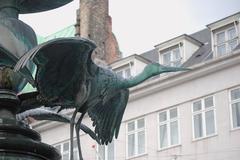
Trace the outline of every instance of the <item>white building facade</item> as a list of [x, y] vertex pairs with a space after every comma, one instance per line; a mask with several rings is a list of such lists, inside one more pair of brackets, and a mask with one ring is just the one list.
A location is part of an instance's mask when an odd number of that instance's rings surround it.
[[[230, 16], [208, 25], [206, 29], [190, 35], [185, 34], [162, 43], [155, 46], [154, 50], [138, 55], [133, 55], [115, 62], [110, 66], [120, 75], [127, 78], [136, 75], [141, 72], [146, 65], [152, 62], [156, 62], [171, 66], [183, 66], [191, 68], [191, 71], [165, 74], [165, 75], [155, 77], [135, 87], [130, 89], [130, 97], [122, 122], [119, 137], [107, 146], [100, 146], [87, 135], [81, 132], [81, 141], [83, 156], [86, 160], [123, 160], [127, 159], [140, 160], [240, 160], [240, 38], [240, 12]], [[35, 123], [32, 127], [41, 134], [43, 142], [53, 145], [61, 152], [64, 160], [69, 160], [69, 124], [64, 124], [44, 121]], [[92, 123], [89, 117], [85, 116], [83, 123], [91, 127]], [[75, 146], [74, 153], [77, 160], [77, 149]], [[70, 110], [67, 114], [71, 114]]]

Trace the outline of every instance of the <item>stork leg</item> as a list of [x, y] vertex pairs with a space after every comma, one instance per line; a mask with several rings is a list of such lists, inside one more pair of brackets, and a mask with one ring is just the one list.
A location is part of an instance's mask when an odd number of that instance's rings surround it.
[[[77, 95], [78, 105], [78, 106], [74, 112], [72, 116], [70, 127], [70, 139], [71, 137], [70, 144], [70, 160], [74, 160], [73, 157], [73, 133], [74, 127], [76, 116], [79, 110], [82, 106], [87, 100], [88, 97], [90, 93], [90, 89], [91, 85], [89, 84], [87, 85], [82, 85], [81, 89], [80, 87], [80, 92], [78, 92], [82, 94]], [[84, 115], [83, 113], [80, 118], [82, 119]], [[80, 160], [82, 160], [82, 157], [80, 157]]]
[[80, 126], [84, 116], [86, 112], [85, 112], [83, 113], [82, 113], [75, 126], [75, 128], [77, 140], [78, 149], [79, 153], [79, 160], [83, 160], [81, 148], [80, 139], [79, 133], [80, 135], [79, 131], [80, 133]]
[[73, 133], [75, 121], [76, 116], [78, 112], [78, 109], [76, 109], [73, 114], [72, 119], [71, 117], [70, 128], [70, 160], [74, 160], [73, 157]]

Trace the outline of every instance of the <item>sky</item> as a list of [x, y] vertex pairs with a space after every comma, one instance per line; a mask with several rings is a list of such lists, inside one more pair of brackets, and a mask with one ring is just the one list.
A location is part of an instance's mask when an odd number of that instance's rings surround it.
[[[153, 49], [155, 45], [180, 35], [185, 34], [191, 34], [207, 27], [206, 25], [235, 13], [240, 12], [240, 0], [109, 0], [109, 11], [112, 18], [113, 31], [118, 41], [122, 53], [124, 57], [133, 54], [140, 54]], [[52, 34], [70, 25], [75, 24], [76, 20], [76, 11], [79, 6], [79, 0], [75, 0], [64, 7], [45, 12], [32, 14], [20, 15], [20, 19], [30, 25], [38, 35], [45, 36]]]

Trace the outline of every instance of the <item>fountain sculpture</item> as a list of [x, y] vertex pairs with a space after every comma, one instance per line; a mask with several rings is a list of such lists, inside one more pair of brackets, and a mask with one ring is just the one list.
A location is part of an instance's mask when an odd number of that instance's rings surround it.
[[[107, 144], [111, 142], [114, 136], [117, 137], [129, 94], [128, 88], [132, 87], [142, 82], [151, 77], [162, 73], [169, 72], [183, 71], [188, 69], [173, 67], [168, 67], [155, 63], [147, 65], [142, 73], [130, 79], [125, 79], [116, 75], [113, 71], [96, 66], [90, 57], [96, 46], [92, 41], [78, 37], [54, 39], [39, 45], [37, 44], [36, 35], [32, 28], [17, 18], [19, 14], [33, 13], [50, 10], [65, 5], [73, 0], [0, 0], [0, 159], [13, 160], [60, 160], [61, 156], [55, 148], [41, 142], [40, 134], [30, 129], [24, 121], [25, 118], [32, 117], [38, 120], [50, 120], [70, 123], [71, 127], [70, 132], [72, 142], [73, 134], [73, 128], [76, 128], [80, 160], [82, 160], [81, 148], [79, 134], [79, 129], [87, 133], [100, 144]], [[80, 123], [87, 112], [93, 122], [94, 131]], [[24, 87], [28, 83], [37, 88], [37, 91], [23, 94], [20, 93]], [[58, 113], [61, 109], [75, 109], [71, 119]], [[73, 156], [72, 152], [73, 144], [71, 144], [71, 160], [73, 160]], [[76, 120], [76, 116], [79, 112], [81, 114], [80, 118]], [[35, 67], [37, 71], [33, 79], [33, 73]]]

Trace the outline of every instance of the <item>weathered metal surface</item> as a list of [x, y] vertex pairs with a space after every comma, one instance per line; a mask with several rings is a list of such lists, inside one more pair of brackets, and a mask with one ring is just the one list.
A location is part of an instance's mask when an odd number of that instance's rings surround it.
[[20, 14], [33, 13], [45, 11], [54, 9], [65, 5], [68, 3], [72, 2], [74, 0], [1, 0], [0, 3], [0, 9], [4, 7], [12, 7], [17, 8]]
[[[36, 35], [32, 28], [23, 22], [17, 19], [18, 17], [16, 8], [4, 8], [14, 2], [10, 0], [8, 2], [0, 1], [0, 34], [1, 32], [0, 41], [0, 89], [8, 89], [13, 90], [16, 92], [20, 92], [26, 84], [27, 82], [21, 74], [22, 73], [15, 73], [11, 70], [16, 64], [20, 57], [21, 57], [32, 48], [37, 45]], [[27, 74], [28, 71], [28, 77], [31, 77], [31, 73], [33, 70], [33, 63], [28, 63], [24, 69]]]
[[[34, 81], [32, 77], [33, 63], [29, 62], [26, 64], [22, 71], [17, 73], [13, 71], [14, 67], [21, 57], [22, 57], [34, 47], [37, 46], [37, 42], [35, 33], [31, 27], [18, 19], [18, 13], [24, 13], [42, 11], [58, 7], [68, 2], [66, 1], [53, 1], [48, 1], [44, 0], [39, 1], [19, 0], [0, 0], [0, 159], [13, 160], [59, 160], [62, 158], [55, 148], [46, 144], [40, 142], [41, 139], [39, 134], [32, 130], [24, 123], [25, 119], [20, 121], [16, 119], [16, 114], [21, 111], [21, 99], [19, 99], [17, 95], [23, 88], [27, 82], [34, 84]], [[33, 7], [34, 3], [39, 6]], [[30, 108], [26, 106], [26, 111]]]
[[[3, 18], [5, 19], [0, 19], [0, 34], [1, 32], [0, 41], [0, 68], [2, 65], [2, 68], [0, 72], [0, 77], [2, 77], [3, 81], [2, 80], [3, 83], [0, 82], [0, 87], [2, 88], [6, 87], [9, 89], [15, 90], [17, 92], [21, 91], [26, 84], [27, 83], [20, 74], [13, 73], [12, 71], [6, 68], [3, 68], [3, 66], [10, 68], [13, 68], [16, 64], [19, 58], [21, 57], [28, 51], [32, 48], [37, 45], [36, 37], [34, 31], [27, 25], [19, 20], [14, 19], [10, 18]], [[28, 63], [28, 64], [25, 69], [27, 68], [32, 71], [33, 71], [33, 64]]]
[[40, 143], [41, 139], [40, 135], [36, 132], [30, 129], [26, 124], [21, 121], [16, 121], [16, 114], [20, 107], [20, 100], [17, 95], [13, 92], [8, 90], [0, 90], [0, 159], [13, 160], [60, 160], [61, 157], [56, 149], [46, 144]]

